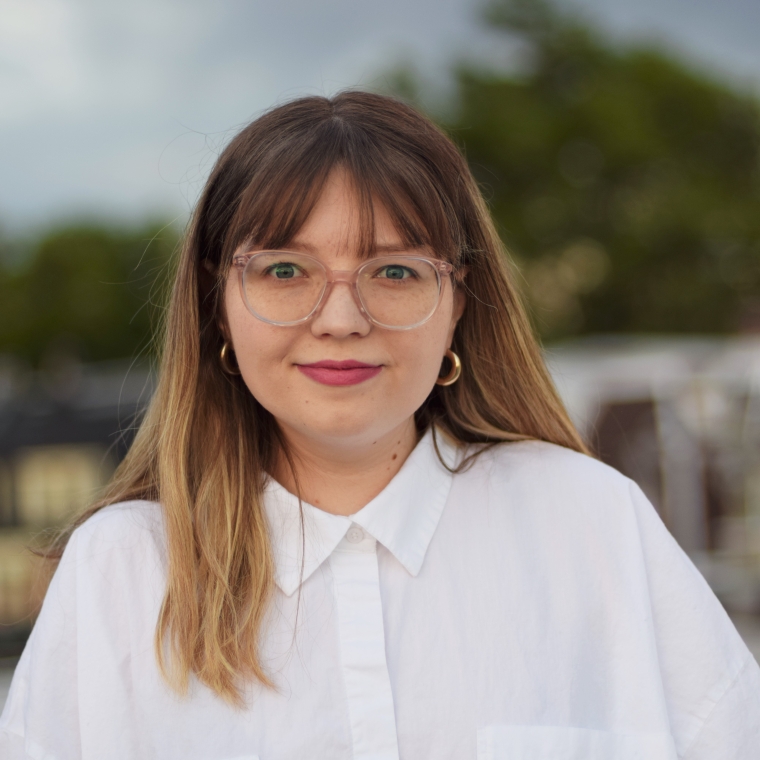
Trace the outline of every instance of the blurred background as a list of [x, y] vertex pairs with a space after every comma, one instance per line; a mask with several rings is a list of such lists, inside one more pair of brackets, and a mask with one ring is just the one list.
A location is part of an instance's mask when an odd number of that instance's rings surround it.
[[172, 258], [196, 196], [216, 156], [234, 132], [268, 107], [303, 94], [328, 94], [355, 86], [399, 95], [426, 111], [461, 144], [517, 265], [522, 287], [556, 382], [575, 420], [600, 457], [639, 482], [676, 538], [699, 566], [756, 654], [760, 655], [760, 5], [754, 0], [402, 0], [367, 3], [344, 0], [227, 1], [191, 0], [5, 0], [0, 7], [0, 667], [0, 701], [43, 594], [39, 562], [29, 550], [95, 497], [127, 448], [153, 385], [154, 331], [160, 322]]

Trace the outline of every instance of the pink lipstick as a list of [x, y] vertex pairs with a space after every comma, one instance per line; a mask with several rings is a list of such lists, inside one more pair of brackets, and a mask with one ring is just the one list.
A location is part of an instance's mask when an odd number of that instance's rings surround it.
[[298, 369], [309, 378], [322, 384], [334, 386], [345, 386], [358, 384], [376, 376], [382, 371], [382, 365], [376, 365], [350, 360], [339, 361], [329, 360], [324, 360], [310, 364], [297, 364]]

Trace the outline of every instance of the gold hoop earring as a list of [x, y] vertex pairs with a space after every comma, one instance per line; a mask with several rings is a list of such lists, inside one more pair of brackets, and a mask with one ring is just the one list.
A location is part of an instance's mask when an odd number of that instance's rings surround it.
[[220, 359], [220, 363], [224, 372], [231, 375], [241, 375], [239, 368], [235, 368], [230, 365], [228, 357], [230, 344], [225, 341], [219, 355]]
[[451, 364], [451, 370], [446, 376], [440, 377], [436, 380], [436, 384], [442, 386], [449, 386], [454, 384], [459, 378], [461, 376], [462, 368], [461, 360], [456, 353], [449, 349], [446, 352], [445, 357], [448, 358]]

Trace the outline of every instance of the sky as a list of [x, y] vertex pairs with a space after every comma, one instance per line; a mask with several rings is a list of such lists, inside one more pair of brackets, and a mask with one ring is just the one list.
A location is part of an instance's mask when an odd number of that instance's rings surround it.
[[[304, 94], [329, 95], [345, 87], [382, 87], [386, 73], [401, 61], [414, 64], [434, 87], [445, 87], [445, 73], [454, 61], [470, 58], [498, 65], [507, 61], [504, 45], [479, 22], [480, 0], [167, 0], [1, 0], [0, 5], [0, 229], [18, 233], [73, 218], [100, 217], [130, 222], [149, 217], [184, 221], [219, 150], [238, 128], [271, 106]], [[557, 0], [561, 6], [580, 9], [590, 21], [614, 36], [626, 39], [652, 39], [741, 88], [760, 92], [760, 2], [756, 0], [593, 0]]]

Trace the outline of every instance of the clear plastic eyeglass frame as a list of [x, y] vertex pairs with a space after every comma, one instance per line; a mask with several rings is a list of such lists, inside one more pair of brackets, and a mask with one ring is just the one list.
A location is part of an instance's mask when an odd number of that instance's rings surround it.
[[[239, 286], [242, 299], [249, 312], [258, 319], [269, 324], [286, 327], [306, 323], [317, 315], [326, 301], [334, 285], [340, 283], [344, 283], [350, 286], [353, 298], [361, 314], [371, 323], [384, 329], [397, 330], [408, 330], [421, 326], [431, 318], [439, 307], [443, 293], [442, 278], [451, 275], [454, 268], [449, 262], [422, 256], [398, 256], [372, 257], [351, 271], [347, 270], [332, 270], [315, 257], [302, 253], [283, 250], [267, 250], [254, 253], [237, 254], [233, 259], [233, 266], [239, 271]], [[325, 276], [325, 283], [311, 311], [305, 316], [293, 321], [278, 321], [267, 318], [259, 314], [247, 298], [245, 284], [245, 271], [257, 257], [272, 255], [290, 254], [309, 261], [323, 271]], [[424, 262], [430, 265], [435, 272], [438, 290], [438, 295], [435, 304], [424, 318], [409, 325], [388, 325], [374, 318], [365, 304], [357, 284], [363, 272], [371, 267], [398, 265], [399, 259]]]

